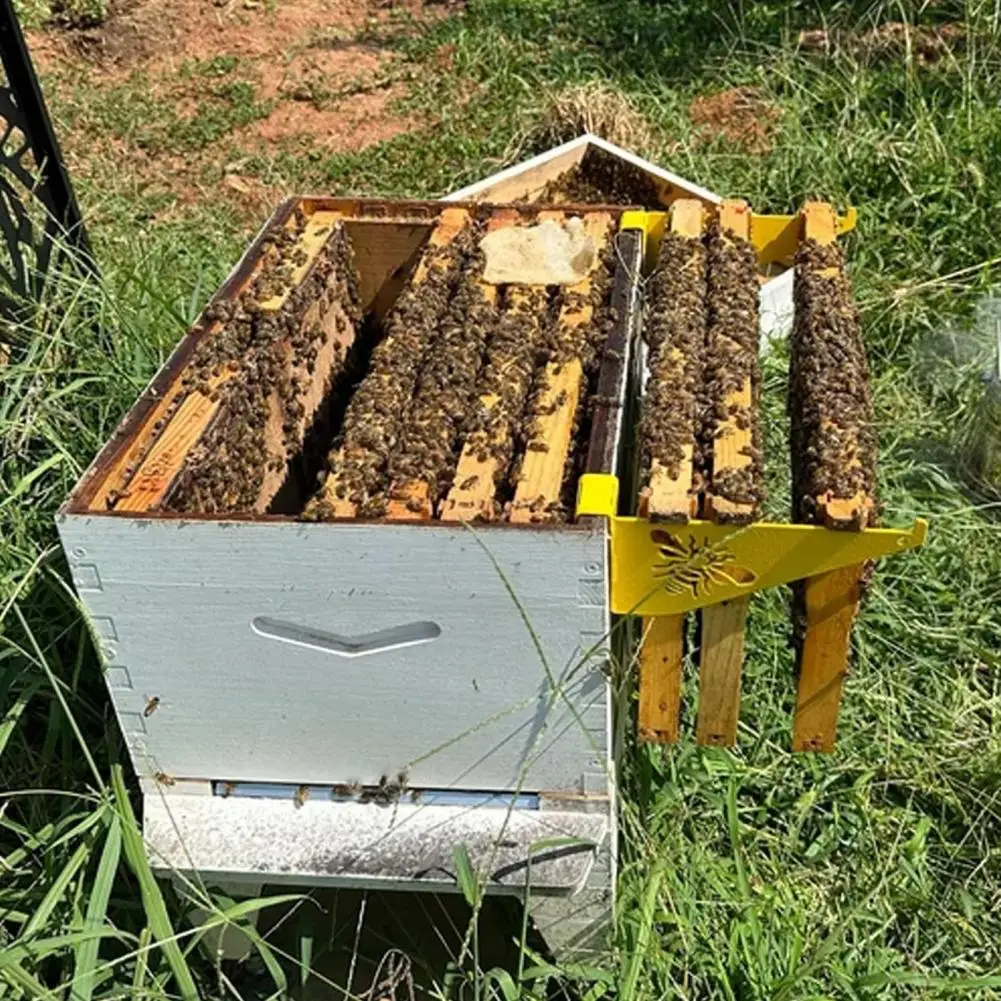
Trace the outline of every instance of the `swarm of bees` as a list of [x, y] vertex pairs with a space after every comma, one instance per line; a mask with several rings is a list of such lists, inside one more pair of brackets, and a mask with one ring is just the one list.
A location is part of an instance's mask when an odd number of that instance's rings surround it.
[[[402, 500], [415, 515], [438, 512], [454, 483], [460, 454], [470, 447], [481, 460], [494, 459], [495, 506], [501, 518], [511, 506], [524, 454], [548, 450], [537, 418], [567, 402], [546, 395], [546, 367], [580, 359], [588, 381], [574, 416], [572, 453], [565, 467], [565, 497], [541, 506], [538, 520], [563, 520], [570, 509], [589, 434], [597, 374], [612, 318], [609, 303], [614, 257], [607, 248], [593, 274], [591, 301], [596, 307], [592, 321], [575, 329], [557, 322], [561, 308], [584, 304], [559, 286], [485, 286], [480, 244], [488, 211], [472, 217], [449, 243], [427, 243], [415, 274], [380, 325], [361, 315], [358, 272], [346, 226], [337, 222], [325, 233], [319, 250], [308, 256], [300, 241], [309, 220], [300, 212], [264, 237], [255, 273], [240, 295], [216, 298], [204, 312], [195, 349], [178, 382], [179, 390], [107, 503], [112, 508], [129, 490], [129, 481], [186, 399], [195, 394], [215, 404], [209, 423], [184, 458], [164, 497], [153, 506], [172, 511], [211, 514], [266, 511], [281, 485], [304, 471], [310, 479], [318, 472], [311, 455], [327, 453], [316, 493], [299, 501], [302, 518], [325, 520], [345, 501], [355, 517], [382, 517], [391, 499]], [[320, 350], [330, 371], [322, 404], [302, 402], [314, 394]], [[422, 483], [419, 497], [398, 488]], [[468, 490], [475, 478], [461, 476]]]
[[[322, 322], [335, 301], [343, 306], [336, 315], [338, 326], [359, 321], [358, 286], [351, 245], [343, 226], [335, 226], [304, 280], [289, 292], [278, 310], [263, 310], [261, 303], [285, 291], [289, 271], [303, 262], [301, 249], [282, 256], [294, 239], [293, 232], [281, 228], [265, 246], [264, 263], [257, 281], [235, 301], [221, 301], [210, 307], [209, 318], [223, 324], [217, 335], [203, 340], [185, 377], [189, 387], [221, 400], [218, 414], [200, 442], [189, 454], [167, 505], [172, 510], [214, 513], [254, 509], [267, 470], [280, 472], [301, 447], [306, 416], [302, 400], [314, 374], [318, 352], [327, 335]], [[281, 422], [280, 442], [268, 441], [267, 428], [276, 410]], [[334, 371], [344, 365], [343, 350], [335, 343]], [[226, 371], [231, 375], [220, 385], [213, 379]]]
[[[398, 772], [395, 777], [383, 774], [375, 786], [365, 786], [355, 781], [336, 784], [331, 788], [331, 798], [339, 801], [350, 800], [365, 804], [372, 804], [387, 806], [399, 802], [408, 791], [408, 773], [405, 769]], [[412, 799], [416, 800], [418, 796], [417, 791], [410, 791]]]
[[464, 249], [468, 247], [468, 235], [443, 246], [428, 246], [421, 261], [427, 276], [419, 283], [411, 282], [401, 294], [387, 318], [383, 337], [373, 350], [368, 370], [347, 406], [341, 430], [329, 457], [328, 473], [336, 476], [339, 498], [352, 500], [364, 517], [384, 514], [389, 476], [388, 466], [408, 425], [406, 404], [413, 400], [421, 372], [438, 346], [440, 325], [463, 270]]
[[[751, 520], [758, 516], [765, 495], [760, 412], [761, 373], [758, 350], [760, 333], [758, 308], [757, 253], [749, 241], [721, 231], [719, 224], [713, 224], [708, 237], [707, 287], [708, 309], [706, 336], [704, 398], [700, 437], [702, 456], [708, 456], [727, 423], [732, 419], [738, 428], [751, 430], [751, 443], [743, 449], [750, 462], [740, 467], [713, 468], [711, 487], [714, 496], [746, 506], [739, 520]], [[751, 404], [746, 406], [730, 402], [732, 395], [748, 382], [751, 388]]]
[[539, 204], [576, 204], [635, 205], [651, 209], [658, 208], [662, 205], [658, 188], [647, 173], [631, 164], [596, 147], [591, 147], [585, 154], [580, 163], [547, 184], [538, 198]]
[[[584, 470], [595, 408], [621, 405], [619, 400], [611, 400], [593, 391], [597, 384], [600, 368], [605, 359], [618, 354], [606, 348], [616, 318], [610, 302], [615, 261], [613, 248], [605, 246], [600, 253], [598, 264], [591, 276], [591, 290], [587, 296], [573, 290], [557, 289], [552, 293], [549, 309], [550, 320], [544, 332], [542, 368], [536, 377], [527, 408], [529, 418], [523, 426], [523, 452], [546, 452], [550, 449], [539, 420], [565, 406], [568, 394], [562, 389], [547, 403], [548, 391], [547, 371], [557, 376], [565, 365], [575, 359], [580, 361], [584, 378], [584, 387], [578, 398], [571, 425], [570, 449], [565, 466], [560, 498], [556, 501], [535, 499], [530, 506], [533, 522], [564, 522], [574, 507], [577, 481]], [[580, 326], [556, 323], [559, 314], [576, 312], [589, 305], [593, 310], [591, 322]], [[511, 476], [515, 483], [521, 476], [519, 463]]]
[[859, 317], [845, 271], [843, 253], [836, 244], [821, 245], [811, 240], [800, 244], [795, 263], [795, 321], [791, 344], [789, 410], [791, 425], [794, 518], [799, 521], [813, 521], [818, 517], [817, 497], [847, 498], [862, 494], [875, 499], [877, 444], [868, 366]]
[[523, 425], [534, 375], [538, 367], [545, 363], [545, 345], [549, 314], [548, 290], [540, 285], [505, 289], [499, 322], [487, 346], [486, 362], [478, 382], [478, 397], [493, 400], [492, 405], [475, 407], [467, 419], [464, 431], [465, 440], [482, 456], [496, 459], [496, 486], [504, 488], [516, 448], [516, 435]]
[[[420, 270], [428, 276], [404, 291], [386, 323], [384, 336], [373, 351], [369, 369], [349, 402], [341, 431], [330, 454], [325, 484], [307, 506], [304, 517], [323, 519], [333, 516], [330, 484], [334, 482], [337, 500], [350, 500], [360, 517], [379, 517], [385, 513], [388, 501], [396, 498], [417, 515], [429, 504], [435, 512], [454, 484], [459, 456], [466, 448], [482, 463], [493, 459], [495, 508], [502, 519], [510, 509], [525, 452], [548, 449], [537, 426], [546, 385], [545, 366], [581, 359], [590, 384], [596, 381], [603, 342], [607, 339], [613, 255], [606, 251], [594, 276], [591, 301], [597, 308], [593, 322], [574, 329], [557, 323], [560, 308], [574, 296], [555, 286], [503, 286], [489, 296], [482, 280], [484, 261], [478, 244], [485, 226], [474, 219], [445, 248], [428, 248]], [[548, 504], [545, 520], [562, 520], [571, 505], [578, 471], [575, 451], [567, 465], [567, 504]], [[586, 393], [574, 421], [574, 443], [585, 441], [589, 429]], [[459, 489], [470, 489], [483, 475], [460, 477]], [[426, 495], [414, 498], [405, 489], [416, 483], [426, 485]]]
[[707, 251], [701, 240], [666, 232], [661, 242], [658, 264], [649, 281], [645, 300], [644, 335], [649, 349], [648, 362], [650, 374], [645, 395], [640, 431], [644, 468], [648, 476], [654, 461], [661, 463], [672, 478], [678, 478], [687, 447], [693, 450], [694, 469], [699, 472], [704, 466], [698, 435], [700, 402], [703, 394], [703, 375], [707, 321]]
[[462, 271], [453, 296], [439, 323], [436, 350], [430, 352], [419, 375], [414, 399], [404, 425], [399, 447], [389, 459], [388, 483], [396, 484], [419, 481], [427, 484], [432, 504], [446, 494], [452, 482], [457, 462], [458, 443], [464, 422], [474, 404], [477, 381], [488, 342], [497, 326], [497, 305], [488, 298], [480, 281], [484, 262], [478, 243], [483, 226], [477, 225], [463, 232], [458, 239], [463, 257]]

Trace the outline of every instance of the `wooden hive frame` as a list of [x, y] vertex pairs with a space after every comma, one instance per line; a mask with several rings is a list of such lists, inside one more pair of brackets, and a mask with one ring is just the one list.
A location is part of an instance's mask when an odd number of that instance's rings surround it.
[[[700, 696], [696, 738], [699, 743], [728, 747], [736, 742], [739, 711], [745, 627], [750, 595], [719, 603], [703, 610], [701, 618], [700, 671]], [[704, 514], [711, 521], [733, 521], [746, 524], [757, 517], [753, 504], [733, 501], [720, 496], [713, 489], [720, 472], [746, 469], [752, 463], [748, 453], [753, 443], [753, 425], [760, 418], [754, 412], [750, 422], [741, 424], [733, 414], [733, 408], [741, 408], [745, 413], [752, 411], [753, 403], [751, 379], [746, 376], [739, 388], [730, 392], [724, 401], [731, 414], [716, 428], [712, 449], [712, 466], [703, 500]], [[744, 201], [723, 201], [718, 212], [718, 225], [724, 239], [750, 240], [750, 210]], [[751, 320], [756, 333], [758, 323], [756, 309]]]
[[[647, 547], [684, 535], [679, 528], [698, 516], [706, 520], [692, 525], [737, 523], [753, 534], [756, 506], [716, 496], [714, 481], [718, 470], [747, 468], [755, 451], [753, 422], [737, 421], [732, 416], [737, 407], [744, 411], [754, 403], [752, 385], [748, 381], [725, 400], [730, 416], [716, 426], [702, 474], [693, 468], [691, 449], [687, 446], [682, 461], [670, 472], [654, 462], [646, 469], [645, 486], [636, 498], [639, 518], [620, 520], [619, 539], [629, 530], [630, 545], [621, 545], [617, 566], [621, 570], [627, 557], [635, 561], [637, 531], [649, 524]], [[794, 750], [832, 751], [843, 681], [849, 658], [851, 628], [857, 610], [865, 563], [855, 563], [806, 577], [798, 587], [805, 619], [799, 646], [799, 677], [792, 745]], [[736, 742], [746, 618], [751, 594], [734, 595], [725, 600], [701, 599], [690, 604], [701, 607], [699, 702], [696, 737], [699, 744], [727, 746]], [[678, 739], [686, 629], [684, 613], [651, 615], [644, 619], [638, 655], [637, 732], [641, 741], [670, 744]], [[796, 218], [766, 223], [770, 235], [783, 231], [778, 241], [789, 255], [804, 241], [831, 246], [843, 224], [829, 204], [809, 202]], [[862, 532], [871, 522], [874, 505], [871, 495], [861, 490], [851, 497], [815, 496], [810, 521], [828, 530]], [[698, 202], [677, 201], [663, 216], [637, 220], [649, 231], [655, 228], [692, 240], [701, 238], [710, 220]], [[743, 201], [723, 201], [715, 216], [721, 234], [750, 241], [754, 217]], [[620, 612], [650, 604], [639, 585], [629, 587], [630, 598], [619, 598]], [[862, 447], [856, 443], [846, 449], [845, 469], [860, 469]], [[924, 523], [917, 523], [910, 537], [897, 543], [902, 548], [921, 543]], [[819, 275], [824, 280], [839, 278], [841, 270], [827, 265]], [[817, 560], [822, 563], [830, 554], [819, 546]], [[692, 427], [689, 439], [694, 441], [699, 429]], [[784, 527], [761, 525], [764, 532]], [[729, 573], [746, 573], [739, 565]]]
[[[802, 635], [799, 639], [798, 660], [799, 673], [793, 731], [793, 750], [833, 752], [843, 684], [849, 666], [851, 631], [859, 606], [866, 565], [861, 562], [803, 580], [798, 596], [803, 612]], [[844, 531], [860, 531], [872, 522], [875, 507], [874, 500], [866, 491], [860, 490], [848, 498], [821, 496], [815, 498], [817, 520], [828, 528]], [[821, 247], [834, 245], [837, 234], [837, 219], [831, 205], [811, 201], [803, 208], [803, 241], [813, 241]], [[849, 466], [858, 466], [861, 461], [856, 442]]]
[[[649, 474], [649, 484], [639, 496], [640, 516], [676, 523], [695, 517], [700, 509], [708, 520], [750, 521], [756, 516], [752, 505], [735, 502], [713, 493], [712, 480], [720, 470], [743, 469], [751, 463], [747, 448], [752, 445], [752, 427], [730, 415], [716, 430], [707, 485], [697, 483], [693, 467], [693, 448], [698, 429], [694, 426], [676, 476], [654, 459]], [[750, 600], [748, 595], [705, 608], [701, 615], [700, 699], [697, 732], [698, 743], [729, 747], [736, 741], [746, 616]], [[685, 633], [685, 615], [654, 616], [644, 622], [639, 658], [638, 732], [643, 740], [670, 744], [678, 739]], [[670, 209], [666, 229], [677, 236], [700, 241], [706, 231], [707, 213], [698, 201], [679, 200]], [[724, 199], [715, 215], [723, 237], [750, 241], [751, 212], [744, 201]], [[728, 395], [726, 404], [748, 409], [752, 406], [752, 387], [748, 378], [742, 386]]]
[[[685, 632], [685, 615], [656, 616], [644, 620], [639, 659], [638, 731], [642, 739], [654, 742], [672, 743], [678, 739]], [[659, 520], [684, 522], [695, 516], [698, 510], [698, 497], [694, 478], [693, 455], [697, 430], [693, 421], [689, 431], [689, 440], [682, 447], [683, 455], [675, 476], [657, 459], [652, 460], [648, 487], [642, 491], [639, 500], [639, 512], [641, 516]], [[701, 202], [686, 199], [676, 201], [670, 211], [669, 232], [686, 239], [701, 241], [707, 214]], [[671, 359], [678, 377], [684, 360], [678, 348], [673, 348]]]
[[[609, 247], [617, 226], [617, 211], [571, 206], [544, 213], [527, 205], [508, 207], [417, 202], [389, 203], [374, 199], [312, 199], [286, 201], [251, 247], [92, 466], [70, 500], [73, 509], [99, 513], [169, 517], [183, 513], [168, 509], [185, 462], [219, 418], [221, 394], [234, 373], [233, 367], [218, 366], [194, 386], [184, 381], [202, 346], [211, 342], [223, 326], [218, 304], [232, 303], [261, 283], [269, 252], [268, 234], [280, 229], [295, 235], [287, 254], [296, 263], [281, 288], [259, 298], [260, 313], [282, 318], [295, 293], [311, 275], [340, 227], [348, 228], [366, 258], [361, 296], [364, 311], [385, 317], [398, 290], [408, 278], [398, 261], [418, 255], [408, 282], [417, 287], [428, 279], [428, 267], [418, 248], [445, 248], [474, 217], [485, 218], [485, 231], [582, 214], [585, 228], [600, 251]], [[545, 450], [527, 451], [510, 514], [510, 524], [542, 522], [538, 509], [557, 503], [564, 486], [575, 414], [584, 402], [583, 359], [575, 357], [545, 367], [524, 389], [535, 393], [542, 411], [534, 434], [548, 443]], [[301, 412], [291, 436], [302, 446], [332, 381], [342, 376], [359, 330], [337, 302], [324, 309], [314, 302], [295, 323], [321, 331], [323, 344], [299, 399]], [[492, 489], [499, 461], [469, 444], [462, 452], [451, 489], [436, 512], [442, 521], [494, 520], [497, 512]], [[265, 433], [267, 472], [253, 503], [227, 513], [227, 517], [278, 518], [269, 512], [296, 456], [282, 433], [282, 416], [275, 396]], [[393, 482], [385, 516], [390, 521], [428, 521], [436, 513], [425, 482]], [[568, 302], [556, 322], [569, 331], [585, 328], [594, 315], [591, 304], [569, 305], [589, 295], [592, 278], [568, 289]], [[337, 475], [331, 475], [322, 488], [334, 520], [359, 518], [357, 503], [339, 496]], [[503, 312], [526, 311], [539, 336], [544, 317], [528, 310], [533, 287], [509, 286], [504, 297]], [[499, 287], [482, 281], [479, 288], [486, 302], [497, 305]], [[608, 418], [608, 406], [597, 406], [599, 418]], [[480, 404], [488, 410], [497, 401], [484, 398]]]

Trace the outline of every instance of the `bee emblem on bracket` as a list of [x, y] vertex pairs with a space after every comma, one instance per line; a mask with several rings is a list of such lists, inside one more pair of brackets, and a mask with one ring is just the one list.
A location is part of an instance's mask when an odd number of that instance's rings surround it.
[[755, 572], [736, 564], [734, 554], [725, 542], [712, 543], [707, 537], [701, 539], [690, 533], [686, 536], [674, 534], [655, 528], [651, 533], [651, 539], [657, 545], [660, 558], [653, 566], [653, 575], [668, 593], [679, 594], [689, 591], [695, 599], [706, 597], [715, 587], [745, 586], [756, 580]]

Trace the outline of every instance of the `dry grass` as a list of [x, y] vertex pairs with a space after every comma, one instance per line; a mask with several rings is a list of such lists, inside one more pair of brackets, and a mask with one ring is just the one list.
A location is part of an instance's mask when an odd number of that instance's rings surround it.
[[642, 155], [649, 154], [654, 145], [654, 135], [649, 123], [630, 98], [615, 88], [596, 80], [570, 86], [548, 94], [536, 122], [522, 139], [521, 149], [533, 152], [540, 152], [568, 141], [586, 131]]

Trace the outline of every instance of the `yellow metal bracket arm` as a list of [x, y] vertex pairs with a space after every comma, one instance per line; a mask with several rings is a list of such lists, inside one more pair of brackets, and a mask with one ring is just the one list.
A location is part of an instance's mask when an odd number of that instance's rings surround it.
[[679, 614], [774, 586], [915, 548], [925, 541], [928, 522], [918, 518], [908, 530], [875, 528], [861, 531], [835, 531], [819, 526], [759, 522], [746, 526], [719, 525], [708, 521], [690, 521], [683, 524], [655, 523], [645, 519], [615, 515], [619, 481], [608, 474], [587, 474], [581, 478], [576, 514], [608, 517], [611, 540], [611, 609], [614, 613], [653, 616]]

